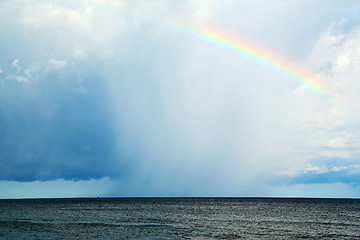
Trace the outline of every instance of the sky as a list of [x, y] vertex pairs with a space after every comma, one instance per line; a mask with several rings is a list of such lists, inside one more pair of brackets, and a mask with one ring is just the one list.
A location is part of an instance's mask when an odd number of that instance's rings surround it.
[[173, 0], [62, 0], [2, 0], [0, 7], [0, 198], [165, 196], [302, 197], [360, 198], [360, 2], [355, 0], [338, 1], [302, 0], [285, 1], [245, 0]]

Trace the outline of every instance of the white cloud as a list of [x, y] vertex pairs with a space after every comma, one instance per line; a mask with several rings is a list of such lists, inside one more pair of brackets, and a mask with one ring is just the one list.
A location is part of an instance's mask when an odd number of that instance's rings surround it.
[[17, 74], [21, 69], [21, 66], [19, 64], [19, 59], [15, 59], [12, 63], [12, 65], [14, 65], [16, 69]]
[[41, 62], [37, 63], [33, 63], [29, 65], [24, 68], [20, 63], [20, 59], [15, 59], [12, 63], [12, 64], [16, 69], [15, 73], [7, 75], [5, 78], [7, 80], [15, 80], [18, 82], [25, 82], [29, 83], [31, 81], [37, 80], [41, 77], [47, 74], [52, 71], [57, 71], [66, 68], [68, 64], [67, 61], [62, 60], [50, 59], [46, 62], [42, 63]]
[[352, 165], [350, 166], [351, 170], [350, 169], [349, 174], [360, 174], [360, 165]]
[[[80, 60], [85, 60], [88, 58], [94, 58], [99, 59], [112, 56], [116, 46], [122, 46], [122, 43], [126, 43], [127, 35], [135, 26], [131, 26], [124, 16], [119, 13], [121, 5], [117, 4], [113, 1], [77, 1], [77, 3], [62, 1], [54, 1], [51, 3], [44, 1], [38, 1], [31, 4], [18, 3], [8, 4], [7, 6], [11, 12], [17, 10], [16, 14], [17, 18], [12, 24], [16, 27], [25, 28], [24, 36], [29, 43], [37, 43], [41, 38], [41, 49], [39, 49], [39, 54], [49, 54], [59, 58], [70, 58]], [[50, 53], [43, 50], [50, 50]]]
[[29, 82], [28, 78], [24, 77], [26, 76], [14, 75], [9, 75], [4, 79], [9, 80], [16, 80], [18, 82]]
[[[316, 167], [319, 160], [348, 159], [357, 159], [360, 155], [360, 131], [359, 127], [360, 123], [360, 95], [357, 93], [360, 88], [360, 84], [358, 80], [360, 76], [360, 29], [356, 28], [346, 34], [342, 33], [333, 33], [331, 26], [317, 41], [312, 52], [306, 62], [308, 66], [312, 66], [313, 69], [318, 69], [318, 73], [327, 84], [328, 89], [337, 95], [336, 101], [332, 103], [324, 101], [320, 101], [320, 99], [302, 100], [294, 98], [288, 103], [293, 106], [293, 116], [287, 120], [293, 122], [296, 129], [296, 136], [288, 142], [293, 145], [298, 150], [294, 157], [301, 158], [301, 162], [307, 162]], [[304, 170], [299, 164], [293, 165], [290, 160], [288, 167], [293, 169], [300, 173]]]
[[[209, 181], [230, 182], [229, 187], [244, 188], [264, 172], [295, 176], [300, 173], [328, 171], [329, 167], [317, 162], [318, 159], [345, 158], [352, 159], [360, 156], [360, 125], [360, 97], [359, 93], [360, 29], [334, 33], [344, 8], [340, 2], [333, 1], [325, 7], [320, 2], [306, 1], [237, 1], [233, 0], [219, 1], [200, 0], [188, 1], [99, 1], [80, 0], [76, 1], [34, 1], [30, 3], [23, 1], [10, 2], [0, 8], [0, 16], [23, 40], [21, 49], [12, 57], [15, 70], [5, 78], [27, 83], [40, 78], [51, 71], [74, 71], [76, 76], [70, 79], [80, 86], [71, 90], [84, 94], [88, 91], [81, 83], [82, 79], [92, 73], [100, 77], [109, 88], [109, 96], [112, 100], [113, 126], [117, 135], [118, 147], [137, 161], [139, 180], [150, 178], [153, 185], [161, 184], [173, 174], [184, 183], [189, 183], [187, 179], [198, 178], [205, 182]], [[310, 92], [302, 86], [298, 86], [266, 69], [241, 58], [233, 57], [177, 34], [167, 29], [166, 24], [173, 24], [177, 18], [190, 25], [211, 26], [268, 47], [303, 63], [325, 80], [329, 91], [338, 95], [341, 101], [336, 102]], [[122, 142], [129, 142], [129, 149], [123, 149]]]
[[66, 67], [68, 63], [65, 61], [61, 60], [49, 59], [49, 62], [50, 68], [59, 69]]
[[14, 74], [10, 74], [5, 77], [6, 80], [16, 80], [18, 82], [27, 82], [29, 81], [28, 77], [31, 77], [30, 70], [28, 69], [26, 69], [26, 72], [21, 72], [22, 68], [19, 62], [19, 59], [15, 59], [12, 63], [12, 65], [16, 68], [16, 72]]

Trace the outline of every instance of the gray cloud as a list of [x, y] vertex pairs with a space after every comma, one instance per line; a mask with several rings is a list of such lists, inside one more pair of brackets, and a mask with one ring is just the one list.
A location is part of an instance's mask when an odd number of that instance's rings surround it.
[[[82, 84], [87, 90], [86, 94], [79, 94], [73, 91], [75, 82], [64, 82], [54, 73], [39, 81], [28, 84], [19, 84], [15, 82], [7, 82], [2, 85], [0, 97], [1, 101], [0, 110], [1, 133], [0, 146], [2, 150], [0, 154], [1, 163], [0, 179], [25, 181], [54, 179], [58, 178], [73, 179], [88, 179], [114, 175], [113, 167], [118, 165], [115, 160], [112, 128], [109, 125], [109, 116], [108, 102], [105, 90], [100, 78], [92, 77], [83, 80]], [[116, 172], [116, 177], [122, 173]], [[68, 74], [68, 78], [73, 77]]]
[[[75, 5], [68, 1], [49, 4], [43, 1], [35, 1], [30, 4], [21, 1], [1, 3], [0, 8], [0, 30], [7, 33], [0, 48], [2, 55], [0, 62], [2, 69], [0, 91], [0, 178], [5, 180], [26, 181], [57, 179], [101, 179], [105, 177], [124, 180], [121, 186], [128, 193], [152, 193], [175, 195], [200, 193], [225, 194], [249, 193], [257, 184], [279, 178], [294, 179], [301, 173], [326, 166], [336, 157], [356, 159], [358, 152], [359, 133], [351, 128], [359, 122], [356, 104], [339, 105], [292, 82], [288, 79], [250, 61], [219, 50], [171, 29], [165, 25], [179, 19], [189, 25], [213, 26], [236, 36], [243, 37], [256, 44], [265, 46], [308, 68], [324, 79], [330, 90], [344, 97], [347, 103], [357, 102], [356, 87], [358, 53], [352, 50], [357, 48], [358, 30], [344, 14], [348, 9], [358, 7], [359, 3], [351, 1], [344, 3], [333, 1], [327, 4], [311, 1], [276, 2], [254, 1], [172, 1], [139, 1], [118, 1], [116, 7], [113, 1], [79, 1]], [[345, 175], [321, 175], [317, 172], [313, 177], [305, 177], [295, 183], [309, 183], [330, 177], [348, 182]]]

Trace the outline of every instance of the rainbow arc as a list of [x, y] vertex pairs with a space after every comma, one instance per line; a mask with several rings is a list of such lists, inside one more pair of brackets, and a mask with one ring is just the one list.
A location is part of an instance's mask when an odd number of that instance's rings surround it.
[[[139, 14], [137, 10], [133, 8], [124, 2], [110, 1], [105, 1], [100, 4], [95, 4], [96, 12], [104, 14], [113, 17], [129, 17], [147, 21], [153, 22], [170, 31], [178, 33], [184, 36], [193, 38], [201, 44], [205, 43], [255, 63], [285, 77], [287, 79], [305, 87], [315, 93], [323, 95], [333, 100], [336, 100], [336, 96], [329, 91], [329, 89], [323, 81], [313, 73], [300, 65], [292, 62], [269, 49], [259, 45], [250, 42], [237, 36], [231, 35], [219, 29], [204, 27], [198, 27], [196, 28], [191, 25], [165, 19], [159, 19], [155, 17], [147, 17]], [[87, 9], [87, 6], [83, 6], [72, 2], [72, 7], [64, 4], [60, 6], [72, 9]]]
[[198, 41], [214, 46], [222, 50], [226, 51], [255, 63], [285, 77], [285, 78], [305, 87], [315, 93], [324, 95], [330, 98], [335, 98], [327, 89], [326, 85], [321, 79], [311, 72], [295, 63], [293, 63], [285, 58], [266, 48], [229, 34], [217, 29], [205, 28], [206, 27], [198, 28], [189, 28], [182, 24], [171, 24], [170, 28], [174, 29], [178, 32], [190, 36]]

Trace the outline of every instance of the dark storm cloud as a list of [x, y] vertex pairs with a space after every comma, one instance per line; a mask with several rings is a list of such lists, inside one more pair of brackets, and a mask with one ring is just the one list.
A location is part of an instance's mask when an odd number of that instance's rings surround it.
[[301, 175], [292, 179], [291, 182], [294, 184], [304, 184], [325, 183], [334, 183], [339, 182], [347, 184], [358, 183], [360, 183], [360, 177], [359, 170], [356, 171], [358, 172], [354, 172], [353, 169], [342, 169], [344, 170], [331, 171], [324, 173], [309, 173]]
[[[360, 184], [360, 166], [351, 164], [356, 161], [347, 160], [349, 161], [344, 161], [346, 163], [342, 165], [337, 164], [332, 166], [332, 168], [326, 170], [320, 171], [309, 171], [302, 173], [297, 174], [299, 175], [293, 176], [281, 176], [274, 178], [270, 180], [266, 179], [270, 183], [275, 186], [282, 185], [286, 185], [291, 186], [289, 185], [304, 184], [325, 184], [332, 183], [355, 184]], [[345, 165], [347, 163], [349, 164]]]
[[89, 77], [80, 84], [71, 80], [72, 76], [68, 75], [68, 80], [61, 79], [54, 75], [50, 75], [43, 79], [26, 83], [19, 83], [15, 81], [7, 81], [1, 85], [0, 94], [0, 179], [22, 181], [45, 180], [60, 178], [69, 179], [82, 179], [99, 178], [104, 176], [121, 175], [121, 168], [113, 168], [117, 165], [114, 151], [114, 142], [113, 135], [109, 120], [108, 100], [106, 96], [106, 89], [98, 77]]

